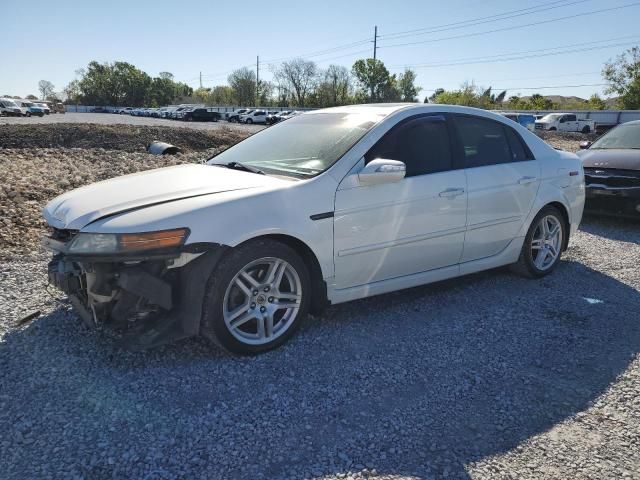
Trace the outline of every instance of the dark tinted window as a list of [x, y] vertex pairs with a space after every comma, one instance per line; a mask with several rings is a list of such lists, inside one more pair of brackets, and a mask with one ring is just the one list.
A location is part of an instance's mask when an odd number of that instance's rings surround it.
[[576, 115], [568, 115], [565, 117], [566, 121], [576, 121]]
[[505, 129], [501, 123], [479, 117], [469, 116], [455, 116], [455, 122], [458, 133], [459, 139], [464, 150], [464, 163], [465, 167], [470, 168], [512, 162], [512, 156], [508, 141], [506, 138]]
[[511, 152], [512, 161], [522, 161], [529, 160], [533, 158], [529, 150], [525, 146], [523, 141], [520, 137], [514, 130], [510, 128], [505, 126], [504, 129], [505, 129], [508, 142]]
[[366, 155], [367, 162], [377, 158], [382, 158], [401, 161], [406, 164], [406, 177], [451, 170], [452, 166], [452, 158], [448, 130], [443, 117], [422, 117], [398, 125], [383, 137]]

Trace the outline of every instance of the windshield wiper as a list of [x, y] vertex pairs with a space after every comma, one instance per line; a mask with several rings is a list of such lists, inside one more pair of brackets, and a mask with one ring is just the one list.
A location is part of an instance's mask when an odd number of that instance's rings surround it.
[[216, 165], [223, 166], [232, 169], [240, 170], [258, 174], [265, 175], [263, 171], [255, 167], [237, 162], [233, 161], [225, 164], [213, 164]]

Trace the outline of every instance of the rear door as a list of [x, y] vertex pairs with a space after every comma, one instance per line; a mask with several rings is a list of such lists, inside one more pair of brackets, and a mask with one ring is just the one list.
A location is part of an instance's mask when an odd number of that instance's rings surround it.
[[467, 182], [468, 196], [467, 225], [462, 262], [475, 260], [498, 254], [515, 238], [533, 205], [540, 181], [540, 166], [518, 133], [508, 125], [491, 119], [469, 115], [458, 114], [453, 117], [458, 142], [461, 147]]

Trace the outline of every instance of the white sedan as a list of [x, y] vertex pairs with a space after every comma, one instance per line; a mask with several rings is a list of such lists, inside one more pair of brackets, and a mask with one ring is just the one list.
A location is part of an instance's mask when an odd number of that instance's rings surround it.
[[326, 306], [511, 264], [521, 273], [537, 278], [552, 272], [581, 220], [585, 194], [582, 164], [574, 154], [555, 150], [523, 127], [490, 112], [463, 107], [411, 103], [339, 107], [305, 113], [257, 133], [202, 164], [176, 166], [129, 175], [80, 188], [57, 197], [45, 207], [44, 216], [51, 229], [42, 242], [56, 253], [49, 266], [49, 281], [67, 293], [80, 316], [88, 325], [109, 324], [123, 330], [123, 342], [130, 348], [146, 348], [193, 335], [202, 335], [233, 353], [256, 354], [278, 346], [290, 338], [308, 311], [318, 311]]

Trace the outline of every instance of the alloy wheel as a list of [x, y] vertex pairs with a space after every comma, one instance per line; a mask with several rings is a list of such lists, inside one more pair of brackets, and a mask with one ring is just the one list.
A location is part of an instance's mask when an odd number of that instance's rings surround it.
[[299, 275], [291, 264], [279, 258], [273, 257], [265, 257], [250, 262], [235, 275], [226, 290], [223, 302], [223, 315], [225, 324], [230, 333], [243, 344], [260, 345], [271, 342], [286, 332], [293, 323], [300, 309], [302, 296], [302, 283]]
[[531, 242], [531, 252], [534, 265], [542, 272], [552, 267], [559, 256], [562, 248], [563, 235], [561, 222], [555, 215], [545, 215], [539, 222], [534, 231]]

